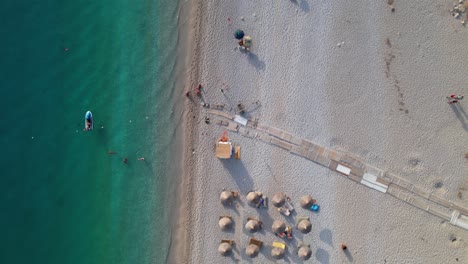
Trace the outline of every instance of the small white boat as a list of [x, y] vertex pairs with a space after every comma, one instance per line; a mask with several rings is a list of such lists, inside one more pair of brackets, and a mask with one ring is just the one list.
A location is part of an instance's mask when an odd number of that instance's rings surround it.
[[93, 117], [91, 111], [87, 111], [85, 115], [85, 126], [84, 130], [87, 131], [93, 130]]

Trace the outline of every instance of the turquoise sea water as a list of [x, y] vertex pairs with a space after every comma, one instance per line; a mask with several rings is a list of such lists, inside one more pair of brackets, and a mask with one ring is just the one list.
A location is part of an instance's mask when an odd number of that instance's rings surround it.
[[[56, 0], [24, 1], [7, 0], [0, 3], [0, 35], [0, 86], [3, 96], [3, 110], [0, 134], [2, 167], [0, 192], [1, 210], [0, 224], [1, 228], [0, 263], [165, 263], [170, 243], [169, 213], [167, 209], [171, 201], [171, 179], [177, 172], [177, 164], [169, 159], [174, 152], [176, 119], [173, 102], [180, 92], [174, 85], [174, 75], [177, 29], [178, 0], [95, 0], [61, 1]], [[82, 132], [86, 110], [92, 110], [95, 119], [94, 132]], [[138, 157], [144, 157], [145, 161], [137, 161]], [[116, 155], [107, 155], [111, 149]], [[126, 156], [128, 164], [121, 162]]]

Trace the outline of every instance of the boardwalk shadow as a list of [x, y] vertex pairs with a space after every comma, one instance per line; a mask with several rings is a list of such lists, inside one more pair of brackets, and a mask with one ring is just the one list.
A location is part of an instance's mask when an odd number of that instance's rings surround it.
[[468, 118], [468, 116], [462, 107], [459, 103], [455, 104], [452, 104], [451, 107], [454, 112], [456, 116], [460, 121], [464, 130], [467, 131], [468, 131], [468, 125], [466, 122], [466, 121]]
[[229, 159], [227, 160], [222, 160], [221, 163], [222, 161], [224, 167], [230, 174], [233, 177], [237, 184], [241, 193], [243, 194], [247, 194], [247, 192], [253, 189], [254, 189], [254, 184], [252, 179], [249, 173], [245, 167], [243, 162], [240, 160], [233, 159]]

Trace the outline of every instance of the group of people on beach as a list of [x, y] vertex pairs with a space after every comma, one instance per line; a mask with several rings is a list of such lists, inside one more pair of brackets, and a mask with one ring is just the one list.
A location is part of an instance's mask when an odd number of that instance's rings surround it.
[[450, 94], [450, 96], [447, 96], [448, 101], [449, 100], [448, 104], [454, 104], [459, 102], [459, 100], [463, 100], [464, 96], [462, 95]]
[[275, 235], [280, 237], [281, 238], [287, 237], [287, 239], [292, 239], [292, 228], [288, 226], [289, 227], [286, 227], [284, 232], [280, 233], [275, 233]]

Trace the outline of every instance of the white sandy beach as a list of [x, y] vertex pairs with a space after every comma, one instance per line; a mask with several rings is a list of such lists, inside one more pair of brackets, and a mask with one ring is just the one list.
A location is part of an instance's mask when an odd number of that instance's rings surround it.
[[[226, 111], [234, 115], [238, 102], [247, 106], [247, 118], [257, 118], [260, 124], [274, 127], [330, 148], [350, 152], [372, 165], [395, 174], [439, 196], [468, 207], [468, 160], [463, 156], [468, 150], [468, 100], [460, 101], [459, 105], [449, 106], [445, 97], [450, 94], [468, 94], [468, 48], [468, 29], [448, 13], [454, 1], [394, 1], [395, 13], [391, 12], [386, 0], [375, 1], [247, 0], [204, 0], [193, 3], [193, 47], [189, 71], [191, 88], [200, 83], [204, 86], [202, 100], [211, 104], [226, 103]], [[230, 132], [230, 139], [242, 148], [242, 160], [220, 160], [215, 157], [214, 144], [226, 128], [215, 124], [216, 118], [207, 114], [207, 109], [200, 106], [201, 99], [193, 95], [186, 103], [186, 146], [182, 204], [175, 250], [183, 252], [173, 256], [173, 263], [301, 263], [296, 253], [297, 240], [311, 244], [312, 254], [309, 263], [468, 263], [468, 231], [451, 225], [439, 218], [392, 197], [358, 184], [313, 162], [266, 143]], [[310, 216], [313, 232], [303, 235], [295, 230], [293, 241], [287, 241], [287, 252], [284, 260], [274, 260], [270, 255], [272, 241], [284, 241], [271, 233], [271, 223], [278, 218], [294, 225], [296, 217]], [[291, 197], [297, 213], [294, 217], [283, 217], [271, 204], [269, 209], [259, 209], [248, 206], [245, 197], [249, 190], [258, 190], [270, 197], [281, 190]], [[239, 52], [233, 34], [236, 29], [242, 29], [254, 39], [251, 54]], [[219, 196], [223, 188], [240, 192], [241, 200], [234, 208], [220, 205]], [[250, 236], [261, 239], [265, 244], [257, 258], [250, 259], [244, 252]], [[321, 204], [321, 211], [315, 214], [299, 207], [299, 198], [309, 193]], [[221, 239], [232, 239], [236, 243], [232, 257], [221, 257], [217, 251]], [[247, 217], [258, 217], [264, 224], [264, 230], [250, 235], [244, 228]], [[217, 217], [228, 214], [234, 218], [235, 227], [232, 232], [220, 231]], [[350, 252], [346, 255], [339, 247], [340, 243], [346, 243]], [[210, 116], [212, 124], [205, 124], [204, 116]]]

